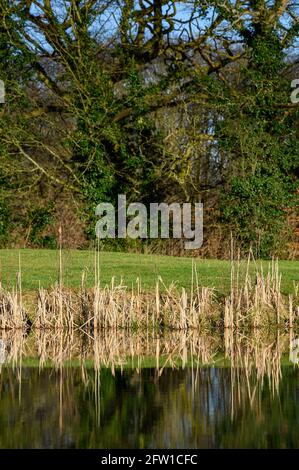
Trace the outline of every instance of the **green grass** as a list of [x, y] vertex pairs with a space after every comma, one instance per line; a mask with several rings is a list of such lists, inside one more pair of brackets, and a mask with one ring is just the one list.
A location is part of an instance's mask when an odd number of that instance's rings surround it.
[[[117, 282], [123, 277], [125, 284], [130, 286], [135, 282], [137, 277], [141, 278], [143, 287], [148, 290], [153, 289], [158, 275], [162, 277], [167, 286], [173, 281], [177, 281], [178, 286], [190, 287], [191, 279], [191, 258], [120, 253], [116, 252], [100, 252], [101, 284], [110, 282], [112, 275], [116, 277]], [[15, 285], [19, 262], [19, 253], [21, 261], [22, 285], [24, 290], [30, 291], [38, 289], [39, 285], [46, 288], [52, 285], [58, 279], [59, 253], [54, 250], [22, 249], [23, 250], [4, 249], [0, 251], [0, 265], [1, 281], [6, 288]], [[80, 286], [82, 273], [85, 269], [87, 285], [92, 286], [94, 282], [94, 251], [63, 250], [63, 279], [65, 285], [76, 288]], [[214, 286], [219, 292], [227, 293], [230, 285], [230, 262], [225, 260], [203, 259], [195, 259], [200, 284], [206, 286]], [[282, 290], [285, 294], [293, 292], [293, 282], [299, 282], [299, 261], [280, 261], [279, 265], [282, 276]], [[264, 271], [268, 269], [269, 261], [262, 261]], [[245, 260], [241, 269], [245, 270]], [[251, 267], [253, 272], [254, 266], [252, 262]]]

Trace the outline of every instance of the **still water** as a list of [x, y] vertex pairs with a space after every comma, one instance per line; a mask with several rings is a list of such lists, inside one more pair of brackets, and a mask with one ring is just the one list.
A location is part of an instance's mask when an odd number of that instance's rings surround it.
[[155, 338], [121, 337], [117, 343], [113, 334], [107, 338], [74, 338], [68, 343], [65, 337], [5, 338], [0, 341], [0, 448], [299, 448], [299, 367], [289, 362], [287, 352], [290, 342], [289, 338], [274, 338], [257, 340], [224, 338], [182, 337]]

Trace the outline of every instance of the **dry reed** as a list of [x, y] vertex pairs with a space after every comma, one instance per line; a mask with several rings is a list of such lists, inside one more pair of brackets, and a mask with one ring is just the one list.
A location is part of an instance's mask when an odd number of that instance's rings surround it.
[[[237, 328], [254, 328], [272, 325], [294, 328], [298, 325], [298, 285], [294, 290], [294, 296], [284, 297], [281, 292], [281, 276], [278, 269], [278, 262], [273, 260], [265, 275], [262, 268], [256, 267], [254, 274], [250, 272], [250, 264], [255, 261], [251, 254], [248, 258], [244, 276], [241, 269], [241, 260], [231, 260], [231, 284], [229, 296], [223, 298], [212, 289], [200, 285], [194, 263], [192, 267], [191, 290], [179, 289], [174, 282], [167, 287], [160, 276], [157, 280], [155, 291], [151, 293], [143, 290], [140, 278], [130, 289], [121, 281], [118, 285], [113, 277], [109, 285], [101, 287], [98, 258], [95, 258], [95, 286], [90, 289], [86, 289], [84, 275], [82, 279], [81, 289], [77, 291], [65, 288], [62, 283], [62, 265], [60, 252], [59, 283], [47, 290], [40, 288], [37, 295], [33, 326], [38, 329], [69, 329], [79, 328], [89, 331], [105, 329], [119, 329], [130, 330], [151, 328], [156, 330], [169, 329], [184, 331], [192, 329]], [[18, 328], [27, 328], [30, 322], [23, 303], [20, 276], [17, 288], [11, 292], [0, 288], [0, 329]]]
[[[281, 292], [281, 275], [278, 268], [278, 260], [271, 260], [266, 276], [261, 265], [260, 269], [257, 265], [253, 275], [248, 272], [252, 254], [249, 254], [244, 281], [240, 284], [240, 260], [232, 262], [231, 275], [231, 288], [229, 296], [225, 297], [224, 312], [224, 326], [228, 328], [245, 326], [256, 327], [273, 325], [277, 326], [281, 325], [293, 327], [294, 319], [298, 317], [298, 309], [293, 306], [293, 297], [290, 295], [288, 299], [283, 296]], [[295, 293], [295, 297], [299, 295]]]
[[29, 319], [24, 306], [21, 298], [18, 291], [14, 290], [10, 292], [0, 287], [0, 329], [26, 329], [30, 324]]

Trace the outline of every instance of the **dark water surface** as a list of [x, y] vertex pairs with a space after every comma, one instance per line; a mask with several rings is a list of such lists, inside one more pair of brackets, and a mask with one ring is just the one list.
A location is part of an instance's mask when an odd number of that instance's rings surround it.
[[262, 379], [255, 373], [250, 373], [248, 368], [214, 367], [192, 367], [164, 368], [163, 372], [153, 367], [125, 370], [106, 368], [95, 369], [70, 366], [61, 368], [28, 366], [14, 367], [3, 365], [0, 376], [0, 448], [203, 448], [299, 448], [299, 370], [293, 366], [281, 366], [277, 384], [270, 374]]
[[221, 334], [205, 334], [199, 331], [169, 332], [160, 333], [152, 331], [137, 332], [106, 330], [100, 332], [50, 331], [35, 330], [27, 334], [17, 331], [0, 333], [0, 448], [262, 448], [299, 448], [299, 340], [293, 333], [265, 332], [258, 330], [248, 334], [226, 330]]

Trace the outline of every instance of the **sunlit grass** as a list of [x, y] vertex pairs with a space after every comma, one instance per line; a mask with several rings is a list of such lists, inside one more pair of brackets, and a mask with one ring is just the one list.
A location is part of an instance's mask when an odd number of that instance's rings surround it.
[[[136, 282], [136, 278], [140, 276], [143, 289], [151, 290], [155, 288], [157, 276], [161, 276], [166, 286], [175, 281], [179, 287], [189, 288], [191, 284], [192, 258], [110, 252], [100, 252], [100, 276], [102, 285], [108, 283], [114, 275], [117, 283], [122, 278], [129, 287]], [[0, 252], [0, 266], [1, 280], [4, 287], [11, 287], [15, 285], [17, 273], [19, 269], [19, 253], [21, 258], [22, 286], [23, 290], [36, 290], [41, 286], [47, 288], [54, 284], [58, 279], [59, 265], [59, 255], [57, 251], [53, 250], [21, 249], [23, 250], [3, 249]], [[63, 281], [66, 286], [76, 288], [80, 286], [83, 270], [86, 274], [85, 279], [87, 287], [91, 287], [94, 283], [94, 251], [63, 250]], [[200, 285], [211, 287], [222, 293], [228, 293], [230, 286], [230, 262], [225, 260], [203, 259], [195, 259]], [[299, 261], [279, 261], [279, 266], [282, 277], [282, 292], [285, 294], [293, 292], [293, 282], [299, 282]], [[262, 261], [263, 268], [267, 271], [270, 261]], [[255, 267], [251, 262], [253, 272]], [[244, 261], [244, 273], [246, 262]]]

